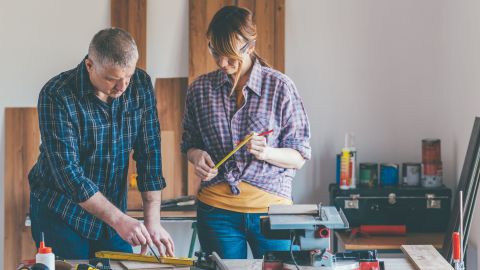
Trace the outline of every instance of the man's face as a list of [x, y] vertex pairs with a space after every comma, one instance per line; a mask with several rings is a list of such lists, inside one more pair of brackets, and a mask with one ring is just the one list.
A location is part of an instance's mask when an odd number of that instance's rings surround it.
[[103, 100], [107, 100], [109, 98], [118, 98], [124, 93], [127, 88], [131, 78], [134, 73], [135, 69], [135, 63], [130, 64], [126, 67], [120, 67], [113, 65], [101, 65], [91, 59], [87, 58], [85, 61], [90, 80], [96, 91], [96, 95]]

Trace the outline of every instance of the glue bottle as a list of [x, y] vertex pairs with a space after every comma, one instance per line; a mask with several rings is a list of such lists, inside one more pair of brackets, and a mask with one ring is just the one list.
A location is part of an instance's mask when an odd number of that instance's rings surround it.
[[356, 174], [357, 156], [357, 152], [355, 146], [355, 135], [352, 133], [346, 133], [345, 136], [345, 148], [349, 150], [350, 156], [350, 171], [349, 169], [350, 177], [349, 188], [351, 189], [355, 189], [357, 183]]
[[47, 266], [49, 270], [55, 270], [55, 256], [53, 252], [52, 254], [52, 250], [51, 247], [46, 247], [45, 244], [44, 238], [44, 234], [42, 231], [42, 240], [39, 247], [38, 252], [36, 255], [36, 263], [41, 263]]
[[342, 154], [340, 160], [340, 189], [345, 190], [349, 189], [350, 187], [350, 168], [351, 170], [350, 163], [350, 157], [351, 159], [350, 153], [348, 148], [342, 148]]

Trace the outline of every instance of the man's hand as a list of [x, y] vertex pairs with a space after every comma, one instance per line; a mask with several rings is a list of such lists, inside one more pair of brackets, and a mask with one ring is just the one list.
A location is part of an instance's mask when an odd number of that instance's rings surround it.
[[115, 230], [123, 240], [127, 241], [130, 245], [135, 246], [141, 245], [145, 246], [149, 243], [153, 243], [149, 233], [143, 223], [129, 216], [124, 214], [113, 226]]
[[[145, 225], [149, 233], [153, 243], [157, 248], [161, 256], [170, 256], [170, 257], [174, 256], [174, 243], [169, 233], [161, 226], [160, 222], [150, 222], [152, 223], [146, 221]], [[148, 249], [148, 245], [142, 245], [141, 254], [145, 254]]]
[[271, 149], [267, 144], [266, 139], [264, 136], [260, 136], [259, 137], [257, 133], [254, 133], [252, 137], [248, 143], [247, 144], [247, 151], [253, 155], [254, 155], [256, 159], [261, 160], [263, 161], [268, 159], [269, 157], [269, 153]]
[[195, 174], [203, 181], [208, 181], [215, 177], [218, 173], [218, 169], [214, 169], [215, 164], [208, 153], [202, 150], [198, 149], [190, 149], [187, 155], [189, 160], [194, 164], [195, 170]]

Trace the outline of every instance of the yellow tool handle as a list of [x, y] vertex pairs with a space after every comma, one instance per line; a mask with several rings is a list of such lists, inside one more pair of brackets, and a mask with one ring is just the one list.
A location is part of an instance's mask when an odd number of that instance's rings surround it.
[[252, 138], [254, 134], [250, 134], [240, 143], [228, 154], [219, 162], [215, 165], [214, 169], [217, 169], [227, 160], [234, 154], [242, 147]]
[[[158, 263], [158, 260], [154, 256], [150, 256], [138, 254], [120, 252], [106, 251], [100, 251], [95, 253], [96, 258], [105, 258], [115, 260], [137, 261], [144, 262], [149, 262]], [[182, 265], [193, 266], [193, 258], [164, 257], [160, 257], [161, 263], [166, 264], [178, 265]]]
[[77, 264], [75, 268], [75, 270], [98, 270], [98, 268], [96, 268], [90, 265], [86, 264]]

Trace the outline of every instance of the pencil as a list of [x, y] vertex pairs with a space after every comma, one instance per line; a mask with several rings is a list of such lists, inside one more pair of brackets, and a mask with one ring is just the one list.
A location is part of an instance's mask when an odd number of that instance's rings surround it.
[[[250, 140], [251, 140], [254, 134], [252, 133], [248, 135], [244, 140], [237, 144], [237, 146], [229, 153], [219, 162], [215, 165], [214, 169], [217, 169], [227, 160], [241, 148]], [[257, 136], [265, 136], [273, 132], [273, 128], [272, 130], [266, 131], [262, 133], [261, 133]]]

